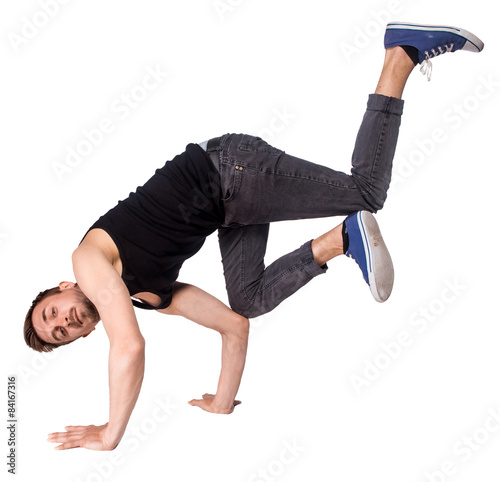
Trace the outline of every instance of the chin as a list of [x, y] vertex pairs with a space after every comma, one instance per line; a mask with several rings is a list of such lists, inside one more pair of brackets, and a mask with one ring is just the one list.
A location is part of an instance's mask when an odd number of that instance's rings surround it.
[[93, 303], [86, 297], [83, 300], [83, 305], [84, 309], [83, 314], [90, 322], [95, 323], [99, 322], [101, 318], [97, 309]]

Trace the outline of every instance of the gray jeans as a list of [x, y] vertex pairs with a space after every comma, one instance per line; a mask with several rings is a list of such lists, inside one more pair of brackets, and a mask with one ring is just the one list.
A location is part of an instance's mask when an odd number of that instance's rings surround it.
[[227, 291], [231, 308], [243, 316], [250, 318], [269, 312], [313, 278], [327, 270], [327, 265], [319, 267], [313, 259], [310, 240], [294, 251], [281, 257], [266, 267], [264, 262], [270, 222], [345, 215], [361, 210], [375, 212], [382, 208], [387, 195], [403, 107], [403, 100], [372, 94], [369, 98], [366, 111], [356, 139], [350, 175], [294, 157], [258, 138], [243, 134], [227, 134], [200, 144], [212, 159], [219, 171], [226, 220], [218, 233]]

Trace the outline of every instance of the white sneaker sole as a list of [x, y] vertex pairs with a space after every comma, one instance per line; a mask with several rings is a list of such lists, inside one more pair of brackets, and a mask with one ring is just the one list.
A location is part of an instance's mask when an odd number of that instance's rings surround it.
[[394, 280], [394, 270], [392, 260], [381, 233], [377, 222], [372, 214], [366, 211], [362, 211], [357, 214], [365, 250], [368, 254], [367, 265], [369, 280], [369, 284], [372, 295], [377, 302], [385, 302], [389, 297], [392, 291]]

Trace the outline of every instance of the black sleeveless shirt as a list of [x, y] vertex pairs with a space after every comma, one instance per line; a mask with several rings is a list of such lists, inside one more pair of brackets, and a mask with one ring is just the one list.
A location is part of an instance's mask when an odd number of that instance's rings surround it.
[[100, 218], [88, 229], [100, 228], [107, 232], [116, 244], [123, 265], [122, 278], [131, 296], [140, 292], [150, 292], [160, 297], [161, 301], [158, 307], [132, 300], [134, 306], [146, 309], [163, 309], [170, 305], [172, 294], [172, 283], [177, 279], [182, 263], [200, 250], [207, 236], [214, 232], [224, 221], [224, 211], [222, 206], [219, 174], [210, 158], [198, 144], [188, 144], [184, 153], [177, 156], [155, 172], [153, 177]]

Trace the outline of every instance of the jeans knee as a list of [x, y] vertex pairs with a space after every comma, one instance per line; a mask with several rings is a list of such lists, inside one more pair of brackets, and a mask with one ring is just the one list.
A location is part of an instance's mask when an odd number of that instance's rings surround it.
[[240, 315], [248, 318], [247, 312], [249, 307], [253, 304], [250, 302], [242, 291], [227, 290], [228, 292], [228, 296], [229, 304], [232, 310], [236, 313]]
[[241, 316], [248, 319], [252, 319], [260, 316], [270, 311], [269, 309], [263, 309], [262, 307], [255, 304], [253, 304], [244, 309], [237, 313]]
[[255, 318], [264, 314], [270, 310], [260, 305], [258, 302], [250, 300], [244, 295], [245, 294], [241, 292], [236, 294], [235, 293], [229, 294], [229, 304], [232, 310], [239, 315], [248, 318]]
[[386, 193], [369, 192], [365, 192], [360, 193], [363, 199], [363, 209], [372, 213], [375, 213], [383, 208], [387, 197]]
[[382, 209], [385, 203], [385, 197], [384, 199], [380, 199], [374, 198], [369, 204], [369, 209], [366, 209], [369, 211], [374, 214], [378, 211]]
[[364, 210], [374, 213], [382, 209], [387, 198], [387, 193], [389, 186], [389, 181], [385, 180], [377, 183], [373, 182], [369, 182], [365, 179], [358, 176], [352, 175], [353, 179], [358, 189], [358, 193]]

